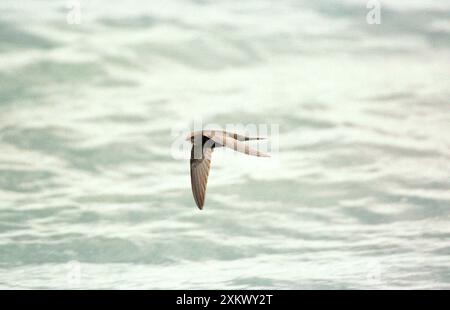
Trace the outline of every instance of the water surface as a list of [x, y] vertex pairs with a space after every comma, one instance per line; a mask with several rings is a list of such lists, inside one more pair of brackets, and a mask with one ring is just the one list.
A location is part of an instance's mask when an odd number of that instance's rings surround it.
[[[0, 288], [20, 288], [261, 289], [450, 288], [450, 101], [450, 26], [448, 16], [450, 5], [441, 1], [382, 1], [381, 25], [369, 25], [366, 21], [367, 10], [365, 1], [174, 1], [159, 4], [141, 1], [112, 4], [109, 0], [82, 1], [82, 24], [67, 24], [68, 9], [63, 1], [24, 1], [2, 0], [0, 13]], [[172, 158], [173, 128], [187, 128], [197, 116], [205, 123], [228, 124], [279, 124], [279, 153], [270, 160], [235, 156], [219, 150], [214, 154], [205, 209], [199, 212], [191, 195], [188, 161]]]

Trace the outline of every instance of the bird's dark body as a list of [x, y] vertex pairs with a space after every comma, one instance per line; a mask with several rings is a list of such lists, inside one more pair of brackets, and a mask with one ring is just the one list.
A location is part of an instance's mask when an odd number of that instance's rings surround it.
[[[206, 146], [211, 148], [213, 149], [217, 147], [221, 147], [222, 145], [219, 144], [210, 138], [204, 135], [201, 136], [202, 140], [202, 149]], [[192, 137], [193, 143], [195, 144], [197, 137], [193, 136], [195, 137]]]
[[203, 146], [204, 148], [205, 144], [212, 148], [215, 148], [216, 147], [216, 143], [211, 139], [205, 136], [202, 136], [202, 148]]

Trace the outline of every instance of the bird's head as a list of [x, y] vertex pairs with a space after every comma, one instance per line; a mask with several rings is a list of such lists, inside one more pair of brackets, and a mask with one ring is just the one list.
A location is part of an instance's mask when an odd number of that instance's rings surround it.
[[188, 141], [192, 143], [194, 138], [194, 135], [191, 133], [187, 135], [185, 141]]
[[202, 132], [200, 131], [195, 131], [191, 132], [187, 135], [185, 140], [190, 142], [194, 144], [194, 141], [199, 142], [201, 143], [202, 139]]

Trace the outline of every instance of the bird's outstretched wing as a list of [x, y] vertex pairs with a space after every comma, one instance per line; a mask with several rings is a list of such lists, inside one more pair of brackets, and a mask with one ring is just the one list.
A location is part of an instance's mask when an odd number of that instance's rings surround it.
[[203, 129], [202, 134], [208, 137], [214, 136], [217, 135], [222, 135], [227, 136], [236, 140], [240, 141], [259, 140], [268, 139], [265, 137], [250, 137], [234, 133], [227, 132], [222, 130], [204, 130]]
[[209, 138], [219, 145], [230, 148], [236, 151], [244, 153], [250, 155], [261, 157], [269, 157], [271, 156], [267, 154], [258, 150], [253, 149], [243, 142], [235, 139], [227, 133], [225, 132], [215, 132], [209, 136], [207, 137]]
[[202, 156], [197, 156], [196, 151], [200, 151], [201, 148], [193, 145], [191, 151], [190, 167], [191, 181], [191, 185], [194, 198], [197, 205], [199, 209], [203, 209], [205, 198], [206, 189], [207, 183], [210, 167], [211, 156], [213, 149], [207, 146], [203, 148], [202, 152]]

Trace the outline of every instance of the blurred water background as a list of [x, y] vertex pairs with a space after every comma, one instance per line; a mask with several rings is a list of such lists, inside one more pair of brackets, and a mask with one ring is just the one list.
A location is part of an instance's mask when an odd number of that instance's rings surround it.
[[[243, 1], [194, 0], [121, 2], [101, 0], [81, 1], [81, 24], [73, 23], [71, 1], [29, 1], [1, 0], [0, 5], [0, 288], [58, 288], [227, 289], [450, 288], [450, 32], [449, 1], [381, 1], [381, 24], [367, 24], [367, 1], [346, 0], [284, 1], [247, 0]], [[279, 124], [279, 152], [272, 160], [235, 156], [219, 150], [214, 153], [204, 211], [197, 210], [191, 193], [188, 161], [172, 158], [173, 128], [187, 128], [196, 116], [206, 123]]]

